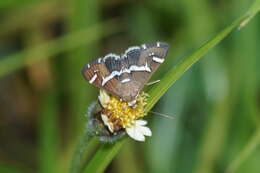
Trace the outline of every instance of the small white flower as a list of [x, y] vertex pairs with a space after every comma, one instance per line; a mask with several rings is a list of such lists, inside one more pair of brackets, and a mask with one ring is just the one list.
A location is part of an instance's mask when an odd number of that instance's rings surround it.
[[146, 127], [147, 121], [143, 120], [136, 120], [132, 126], [126, 128], [126, 131], [129, 136], [134, 139], [138, 141], [145, 141], [145, 136], [152, 136], [152, 132], [151, 132], [150, 128]]
[[105, 125], [108, 127], [109, 131], [113, 133], [114, 132], [114, 128], [113, 123], [109, 122], [109, 120], [107, 116], [108, 115], [102, 114], [101, 113], [101, 117]]
[[105, 92], [107, 91], [101, 90], [100, 91], [100, 96], [99, 94], [98, 98], [103, 107], [106, 108], [107, 105], [110, 101], [110, 96]]

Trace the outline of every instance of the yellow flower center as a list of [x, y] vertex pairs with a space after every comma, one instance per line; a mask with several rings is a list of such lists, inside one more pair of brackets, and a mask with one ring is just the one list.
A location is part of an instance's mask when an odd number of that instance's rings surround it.
[[146, 114], [144, 110], [145, 105], [147, 104], [147, 100], [148, 94], [147, 94], [143, 92], [137, 97], [135, 106], [133, 107], [129, 106], [127, 102], [123, 101], [120, 100], [113, 96], [110, 96], [110, 100], [108, 104], [107, 102], [106, 109], [105, 107], [104, 112], [108, 117], [109, 121], [113, 123], [115, 126], [119, 126], [118, 125], [124, 128], [128, 127], [132, 125], [133, 125], [134, 121], [145, 116]]

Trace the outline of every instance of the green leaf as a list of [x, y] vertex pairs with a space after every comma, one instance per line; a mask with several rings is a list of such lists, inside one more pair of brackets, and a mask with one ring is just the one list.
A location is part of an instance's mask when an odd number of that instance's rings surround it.
[[[236, 20], [230, 25], [228, 26], [214, 37], [207, 42], [197, 50], [189, 56], [185, 58], [174, 67], [166, 74], [164, 76], [161, 80], [161, 82], [154, 87], [148, 92], [150, 96], [147, 107], [146, 106], [146, 111], [149, 111], [163, 95], [192, 65], [198, 61], [208, 52], [213, 48], [221, 41], [229, 35], [233, 30], [237, 28], [241, 28], [241, 23], [243, 26], [248, 23], [250, 19], [252, 19], [260, 9], [260, 5], [259, 0], [257, 0], [247, 12], [241, 17]], [[93, 158], [88, 164], [85, 170], [87, 172], [103, 172], [108, 164], [110, 163], [123, 144], [126, 139], [120, 141], [113, 145], [109, 144], [105, 144], [101, 147]]]

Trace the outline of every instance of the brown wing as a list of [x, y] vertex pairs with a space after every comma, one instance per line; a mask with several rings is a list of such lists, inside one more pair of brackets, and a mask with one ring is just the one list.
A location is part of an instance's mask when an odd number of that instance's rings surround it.
[[145, 71], [136, 71], [138, 72], [133, 71], [132, 74], [133, 78], [141, 84], [139, 89], [142, 90], [144, 86], [149, 80], [153, 74], [164, 61], [165, 56], [166, 57], [168, 50], [169, 47], [167, 43], [158, 42], [156, 43], [150, 43], [142, 45], [141, 48], [142, 48], [140, 56], [138, 63], [139, 67], [141, 65], [145, 65], [147, 62], [147, 66], [151, 69], [151, 72]]
[[114, 54], [107, 54], [104, 58], [95, 60], [93, 63], [85, 65], [82, 71], [83, 75], [89, 82], [98, 87], [105, 90], [110, 93], [124, 100], [129, 102], [134, 100], [144, 86], [148, 81], [152, 75], [163, 61], [167, 53], [168, 49], [168, 44], [160, 42], [155, 43], [150, 43], [140, 46], [131, 47], [125, 51], [125, 53], [120, 57]]
[[108, 76], [110, 73], [106, 67], [104, 63], [99, 63], [95, 61], [93, 63], [89, 64], [87, 64], [83, 67], [82, 72], [83, 75], [85, 79], [89, 81], [89, 82], [97, 87], [105, 90], [114, 95], [118, 95], [116, 91], [117, 91], [116, 89], [117, 83], [117, 79], [114, 78], [110, 80], [105, 84], [107, 85], [102, 86], [102, 82], [104, 78], [104, 76]]

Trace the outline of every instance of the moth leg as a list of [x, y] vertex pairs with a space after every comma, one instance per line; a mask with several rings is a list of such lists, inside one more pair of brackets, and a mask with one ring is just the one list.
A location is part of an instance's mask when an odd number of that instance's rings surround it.
[[136, 104], [136, 100], [131, 100], [133, 101], [128, 102], [128, 105], [134, 108], [135, 108]]
[[161, 81], [159, 80], [154, 80], [156, 81], [149, 82], [145, 85], [149, 86], [155, 84]]

